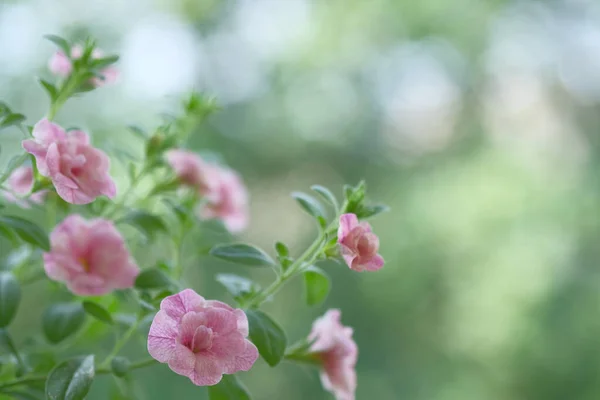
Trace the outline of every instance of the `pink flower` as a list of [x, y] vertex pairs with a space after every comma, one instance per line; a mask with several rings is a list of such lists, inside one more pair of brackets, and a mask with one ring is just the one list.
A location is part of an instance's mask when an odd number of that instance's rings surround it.
[[343, 326], [340, 321], [341, 315], [340, 310], [332, 309], [314, 322], [309, 340], [314, 340], [310, 350], [318, 356], [322, 363], [321, 381], [325, 389], [333, 393], [337, 400], [355, 400], [356, 378], [355, 366], [358, 354], [358, 348], [352, 337], [353, 332], [352, 328]]
[[167, 161], [181, 182], [189, 186], [196, 187], [203, 193], [207, 191], [205, 172], [209, 168], [206, 164], [197, 154], [190, 151], [178, 149], [171, 149], [166, 154]]
[[24, 208], [29, 208], [31, 203], [40, 204], [43, 202], [47, 194], [47, 190], [43, 190], [32, 194], [27, 198], [21, 198], [30, 192], [33, 186], [34, 182], [33, 169], [30, 167], [23, 166], [14, 170], [8, 179], [8, 185], [12, 192], [13, 193], [4, 193], [5, 199], [11, 202], [13, 202]]
[[104, 295], [115, 289], [123, 289], [132, 287], [139, 270], [126, 247], [124, 240], [111, 221], [102, 219], [95, 219], [87, 221], [78, 215], [70, 215], [54, 229], [50, 236], [51, 250], [43, 255], [45, 271], [49, 278], [66, 283], [67, 287], [76, 295], [91, 296]]
[[379, 239], [372, 231], [370, 225], [366, 222], [359, 223], [355, 214], [343, 214], [340, 218], [338, 233], [338, 243], [340, 247], [342, 255], [347, 265], [352, 269], [359, 272], [365, 271], [376, 271], [383, 267], [384, 263], [384, 259], [378, 254], [379, 244]]
[[[56, 75], [62, 77], [66, 77], [70, 75], [73, 68], [71, 59], [78, 60], [83, 54], [83, 49], [80, 45], [76, 45], [71, 48], [71, 58], [70, 58], [62, 51], [55, 52], [49, 61], [48, 66], [51, 72]], [[117, 79], [119, 74], [117, 69], [109, 66], [101, 71], [102, 78], [97, 77], [92, 79], [91, 82], [95, 87], [99, 87], [105, 84], [114, 83]], [[92, 59], [98, 59], [104, 56], [102, 51], [98, 49], [94, 49], [92, 53]]]
[[205, 219], [221, 219], [229, 231], [233, 233], [238, 233], [245, 229], [248, 223], [248, 193], [241, 179], [234, 171], [217, 166], [211, 166], [211, 169], [206, 174], [209, 178], [207, 182], [208, 189], [205, 195], [207, 202], [200, 207], [198, 211], [200, 218]]
[[167, 363], [175, 373], [189, 377], [194, 384], [200, 386], [216, 385], [221, 379], [223, 374], [231, 374], [241, 371], [248, 371], [258, 358], [258, 349], [246, 338], [248, 334], [248, 320], [242, 309], [234, 309], [220, 301], [207, 301], [189, 288], [175, 295], [169, 296], [162, 300], [159, 311], [154, 318], [148, 336], [148, 350], [151, 356], [162, 363]]
[[33, 133], [34, 139], [23, 140], [22, 145], [25, 150], [35, 156], [38, 170], [41, 175], [51, 179], [60, 197], [71, 204], [86, 204], [92, 202], [96, 197], [104, 195], [112, 199], [116, 194], [116, 186], [109, 173], [110, 161], [106, 154], [90, 145], [88, 135], [81, 131], [72, 131], [68, 134], [59, 126], [43, 119], [34, 126]]

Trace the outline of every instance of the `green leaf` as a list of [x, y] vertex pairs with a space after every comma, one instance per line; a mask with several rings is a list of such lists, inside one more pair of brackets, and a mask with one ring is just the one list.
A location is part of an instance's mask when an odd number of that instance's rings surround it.
[[208, 387], [209, 400], [251, 400], [251, 396], [247, 389], [239, 380], [235, 375], [223, 375], [222, 380], [218, 384]]
[[102, 306], [94, 302], [88, 301], [84, 301], [82, 304], [85, 311], [87, 313], [102, 322], [109, 324], [113, 324], [114, 322], [111, 315], [108, 310], [107, 310]]
[[50, 250], [50, 245], [48, 237], [42, 228], [32, 222], [19, 217], [3, 215], [4, 216], [0, 216], [0, 224], [11, 228], [21, 239], [42, 249], [48, 251]]
[[163, 220], [157, 216], [140, 210], [130, 212], [116, 222], [119, 223], [125, 223], [134, 227], [144, 234], [146, 237], [151, 238], [155, 236], [159, 232], [167, 233], [168, 229]]
[[275, 248], [277, 252], [280, 257], [285, 257], [289, 256], [289, 249], [284, 243], [280, 242], [276, 242], [275, 247]]
[[65, 54], [65, 55], [70, 56], [71, 51], [71, 47], [67, 41], [61, 37], [60, 37], [56, 35], [46, 35], [43, 37], [52, 42], [62, 50]]
[[235, 263], [251, 266], [270, 266], [275, 264], [271, 257], [262, 250], [252, 245], [240, 243], [235, 243], [233, 244], [222, 244], [214, 246], [210, 251], [209, 254], [214, 257]]
[[14, 170], [20, 166], [28, 159], [29, 155], [28, 153], [24, 153], [20, 155], [16, 155], [11, 158], [8, 163], [5, 171], [3, 175], [0, 176], [0, 184], [7, 180], [10, 176]]
[[94, 355], [89, 355], [85, 357], [80, 357], [63, 362], [53, 369], [46, 380], [45, 392], [47, 400], [81, 400], [85, 398], [93, 382], [95, 374], [94, 359]]
[[325, 216], [324, 213], [323, 208], [319, 201], [313, 197], [305, 193], [299, 192], [293, 192], [291, 195], [307, 213], [316, 218]]
[[12, 273], [8, 272], [0, 272], [0, 329], [8, 326], [15, 316], [21, 297], [21, 291], [19, 283]]
[[244, 277], [233, 274], [218, 274], [215, 279], [218, 282], [223, 285], [236, 301], [238, 301], [256, 293], [260, 288], [256, 283], [249, 279]]
[[161, 289], [170, 286], [171, 282], [168, 276], [164, 272], [157, 268], [150, 268], [142, 271], [137, 277], [135, 281], [135, 287], [139, 289]]
[[77, 302], [59, 303], [49, 306], [44, 312], [42, 316], [42, 328], [47, 339], [52, 343], [58, 343], [70, 336], [80, 329], [85, 320], [85, 311], [81, 304]]
[[330, 190], [323, 186], [319, 185], [314, 185], [310, 188], [317, 193], [325, 200], [335, 208], [336, 212], [339, 210], [339, 204], [337, 199], [333, 193]]
[[14, 114], [10, 114], [3, 119], [0, 123], [0, 129], [20, 124], [24, 121], [26, 120], [26, 118], [23, 114], [13, 113]]
[[362, 219], [366, 219], [374, 216], [381, 213], [389, 211], [390, 208], [388, 206], [380, 204], [376, 204], [378, 205], [363, 206], [357, 213], [357, 218]]
[[285, 333], [281, 327], [266, 314], [258, 310], [246, 310], [246, 314], [249, 322], [249, 334], [251, 341], [255, 344], [264, 360], [272, 367], [276, 366], [280, 362], [284, 355], [287, 344], [287, 339]]
[[145, 141], [148, 139], [148, 134], [140, 127], [136, 125], [130, 125], [126, 127], [129, 131], [139, 138]]
[[90, 64], [90, 67], [98, 69], [103, 68], [115, 63], [119, 60], [119, 56], [117, 55], [113, 55], [104, 57], [101, 58], [93, 59]]
[[55, 86], [48, 82], [42, 79], [39, 79], [39, 81], [40, 85], [44, 88], [50, 98], [51, 102], [54, 102], [57, 96], [57, 90]]
[[303, 274], [304, 275], [306, 303], [310, 306], [312, 306], [323, 302], [326, 298], [330, 289], [330, 279], [324, 271], [314, 266], [310, 266]]

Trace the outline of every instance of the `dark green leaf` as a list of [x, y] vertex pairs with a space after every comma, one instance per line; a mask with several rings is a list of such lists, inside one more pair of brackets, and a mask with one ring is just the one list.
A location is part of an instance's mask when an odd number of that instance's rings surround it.
[[319, 201], [313, 197], [305, 193], [299, 192], [293, 192], [292, 196], [306, 212], [316, 218], [320, 216], [324, 218], [324, 213], [323, 208]]
[[155, 234], [159, 232], [167, 232], [167, 227], [161, 218], [157, 216], [141, 210], [135, 210], [137, 211], [132, 211], [117, 221], [117, 223], [125, 223], [135, 227], [146, 236], [151, 239]]
[[135, 287], [141, 289], [161, 289], [169, 286], [171, 282], [168, 276], [164, 272], [157, 268], [150, 268], [142, 271], [137, 277], [135, 283]]
[[362, 219], [366, 219], [374, 216], [381, 213], [389, 211], [389, 207], [385, 205], [378, 204], [378, 205], [365, 206], [360, 209], [357, 213], [357, 218]]
[[256, 283], [249, 279], [244, 277], [233, 274], [218, 274], [216, 277], [216, 281], [223, 285], [232, 296], [236, 300], [242, 299], [257, 292], [260, 288]]
[[96, 303], [89, 301], [84, 301], [82, 304], [85, 311], [87, 313], [102, 322], [109, 324], [113, 324], [113, 320], [111, 315], [108, 310], [107, 310], [102, 306]]
[[3, 215], [4, 216], [0, 216], [0, 224], [8, 227], [14, 231], [22, 240], [39, 247], [44, 250], [49, 251], [50, 245], [48, 237], [42, 228], [32, 222], [19, 217]]
[[285, 333], [281, 327], [266, 314], [259, 310], [246, 310], [246, 314], [249, 322], [249, 334], [251, 341], [255, 344], [264, 360], [272, 367], [276, 366], [283, 358], [287, 344], [287, 339]]
[[71, 303], [59, 303], [49, 306], [44, 312], [42, 316], [42, 328], [47, 339], [52, 343], [58, 343], [70, 336], [80, 329], [85, 320], [85, 312], [81, 304], [76, 301]]
[[277, 252], [280, 257], [285, 257], [289, 256], [289, 250], [287, 246], [284, 243], [280, 242], [276, 242], [275, 247], [275, 248]]
[[93, 59], [90, 64], [90, 67], [98, 69], [103, 68], [115, 63], [119, 60], [119, 56], [117, 55], [113, 55], [104, 57], [101, 58]]
[[304, 273], [305, 291], [306, 301], [309, 306], [312, 306], [323, 302], [327, 297], [330, 287], [330, 280], [324, 271], [314, 266], [310, 266]]
[[95, 373], [94, 360], [94, 355], [89, 355], [85, 357], [80, 357], [66, 361], [58, 365], [48, 376], [45, 389], [48, 400], [81, 400], [85, 398], [93, 382]]
[[209, 386], [208, 389], [209, 400], [251, 400], [251, 396], [246, 388], [238, 379], [235, 375], [223, 375], [222, 380], [217, 385]]
[[274, 262], [269, 255], [262, 250], [252, 245], [240, 243], [236, 243], [232, 244], [222, 244], [214, 246], [208, 253], [214, 257], [235, 263], [251, 266], [267, 266], [274, 265]]
[[0, 272], [0, 329], [8, 326], [15, 316], [21, 297], [21, 291], [19, 283], [12, 273], [8, 272]]
[[317, 192], [320, 196], [334, 207], [336, 211], [339, 210], [339, 204], [334, 194], [328, 189], [327, 188], [320, 185], [314, 185], [310, 187], [313, 191]]
[[0, 129], [20, 124], [24, 121], [25, 121], [26, 117], [22, 114], [13, 113], [6, 116], [4, 118], [0, 123]]
[[56, 98], [57, 94], [57, 90], [55, 86], [48, 82], [42, 79], [39, 79], [39, 82], [41, 85], [45, 90], [49, 96], [52, 103], [53, 102], [54, 102]]
[[165, 198], [164, 203], [168, 205], [169, 207], [177, 217], [180, 222], [180, 223], [184, 223], [190, 220], [189, 219], [190, 212], [183, 207], [182, 205], [176, 204], [173, 202]]
[[54, 35], [45, 35], [44, 37], [48, 40], [52, 42], [62, 50], [65, 54], [65, 55], [70, 56], [71, 48], [71, 47], [67, 41], [61, 37]]

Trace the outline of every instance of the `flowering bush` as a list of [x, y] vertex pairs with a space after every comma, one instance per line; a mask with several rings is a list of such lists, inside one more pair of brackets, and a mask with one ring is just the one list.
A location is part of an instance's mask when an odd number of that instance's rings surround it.
[[[341, 311], [333, 309], [315, 321], [305, 339], [289, 345], [284, 328], [261, 310], [292, 278], [304, 277], [307, 305], [320, 304], [326, 299], [330, 284], [327, 274], [315, 265], [325, 258], [346, 262], [350, 272], [375, 271], [383, 267], [378, 238], [365, 219], [384, 211], [386, 207], [367, 203], [365, 183], [345, 187], [342, 202], [327, 187], [312, 186], [315, 196], [295, 191], [292, 196], [318, 225], [318, 235], [309, 247], [294, 257], [286, 245], [278, 241], [274, 247], [276, 258], [253, 245], [237, 242], [218, 244], [207, 252], [213, 257], [237, 264], [272, 268], [276, 279], [263, 289], [246, 277], [222, 273], [216, 277], [237, 303], [230, 305], [217, 300], [207, 300], [186, 285], [181, 258], [182, 241], [192, 227], [208, 219], [220, 221], [232, 235], [243, 231], [249, 223], [248, 210], [249, 195], [240, 175], [226, 166], [210, 162], [184, 147], [189, 131], [216, 109], [212, 99], [195, 93], [185, 100], [182, 114], [160, 125], [150, 136], [144, 133], [145, 155], [142, 164], [130, 166], [129, 187], [120, 194], [110, 173], [110, 156], [94, 145], [88, 133], [78, 130], [67, 131], [53, 121], [63, 104], [74, 96], [111, 82], [119, 74], [114, 65], [118, 56], [104, 56], [91, 41], [76, 46], [57, 36], [47, 37], [60, 48], [48, 64], [59, 80], [56, 84], [40, 81], [50, 100], [49, 112], [32, 127], [25, 124], [25, 118], [0, 102], [0, 127], [17, 126], [26, 137], [21, 144], [25, 152], [12, 159], [0, 180], [3, 198], [22, 207], [48, 204], [51, 227], [47, 231], [35, 221], [0, 212], [0, 233], [26, 256], [0, 273], [0, 343], [10, 355], [1, 361], [14, 367], [0, 375], [0, 393], [19, 397], [38, 398], [40, 389], [48, 399], [84, 399], [96, 375], [111, 374], [120, 380], [137, 369], [163, 363], [175, 373], [186, 376], [194, 385], [207, 386], [210, 399], [250, 399], [250, 394], [238, 379], [238, 372], [250, 370], [260, 356], [272, 368], [283, 360], [311, 365], [321, 370], [322, 386], [340, 400], [355, 399], [358, 346], [352, 338], [352, 329], [341, 324]], [[18, 349], [8, 330], [17, 312], [26, 312], [19, 305], [22, 289], [30, 282], [45, 278], [55, 282], [67, 301], [48, 305], [42, 319], [42, 333], [52, 346], [52, 362], [38, 363], [35, 346]], [[172, 259], [157, 266], [136, 262], [120, 229], [129, 224], [150, 240], [160, 233], [166, 233], [174, 250]], [[107, 325], [117, 338], [109, 354], [100, 354], [92, 349], [75, 357], [64, 357], [58, 344], [72, 344], [85, 329], [90, 317]], [[119, 354], [133, 336], [144, 335], [149, 356], [133, 362]], [[145, 177], [154, 177], [153, 186], [141, 199], [133, 198], [134, 189]]]

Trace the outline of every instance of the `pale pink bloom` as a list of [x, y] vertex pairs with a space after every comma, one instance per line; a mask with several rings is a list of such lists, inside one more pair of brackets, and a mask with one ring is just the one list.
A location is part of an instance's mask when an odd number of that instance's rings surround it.
[[[66, 77], [70, 75], [73, 68], [71, 60], [79, 59], [83, 54], [83, 48], [79, 45], [75, 45], [71, 48], [71, 59], [61, 50], [54, 53], [49, 62], [48, 66], [51, 72], [56, 75], [62, 77]], [[117, 80], [119, 73], [117, 69], [111, 66], [104, 68], [101, 72], [102, 78], [92, 78], [91, 82], [95, 87], [99, 87], [105, 84], [113, 83]], [[92, 53], [92, 59], [98, 59], [103, 57], [104, 55], [102, 51], [98, 49], [94, 49]]]
[[51, 250], [43, 255], [45, 270], [50, 279], [66, 283], [67, 287], [76, 295], [89, 296], [97, 296], [106, 294], [116, 289], [123, 289], [132, 287], [136, 278], [139, 273], [139, 269], [127, 249], [123, 238], [111, 221], [102, 219], [95, 219], [87, 221], [78, 215], [70, 215], [54, 228], [50, 236]]
[[8, 185], [12, 192], [13, 193], [4, 193], [4, 198], [9, 201], [15, 203], [24, 208], [29, 208], [31, 203], [40, 204], [43, 202], [47, 194], [47, 190], [44, 190], [33, 193], [28, 197], [24, 198], [31, 190], [34, 184], [33, 170], [31, 167], [23, 166], [14, 170], [8, 179]]
[[354, 400], [357, 383], [355, 369], [358, 353], [358, 348], [352, 337], [353, 332], [352, 328], [343, 326], [340, 321], [341, 313], [338, 309], [332, 309], [314, 322], [309, 340], [315, 340], [310, 349], [322, 362], [321, 380], [325, 389], [333, 393], [337, 400]]
[[82, 131], [72, 131], [67, 133], [59, 126], [44, 118], [34, 126], [33, 133], [34, 139], [23, 140], [22, 145], [25, 150], [35, 156], [38, 170], [41, 175], [51, 179], [59, 196], [66, 201], [73, 204], [86, 204], [92, 202], [96, 197], [104, 195], [112, 199], [116, 194], [116, 186], [109, 173], [110, 161], [107, 155], [90, 144], [88, 135]]
[[187, 185], [198, 188], [203, 193], [205, 193], [207, 189], [205, 173], [209, 166], [195, 153], [187, 150], [173, 149], [166, 152], [166, 160], [174, 171], [179, 181]]
[[248, 223], [249, 216], [248, 205], [248, 194], [245, 186], [238, 174], [229, 169], [214, 165], [206, 172], [208, 188], [205, 194], [206, 202], [200, 206], [198, 213], [201, 219], [218, 219], [222, 220], [226, 228], [233, 233], [238, 233], [245, 229]]
[[150, 328], [148, 339], [148, 350], [151, 356], [162, 363], [167, 363], [175, 373], [188, 377], [197, 386], [208, 386], [217, 384], [222, 378], [222, 374], [233, 374], [239, 371], [248, 371], [258, 358], [258, 351], [255, 345], [245, 338], [248, 336], [248, 320], [242, 309], [234, 309], [226, 304], [218, 301], [208, 301], [189, 288], [180, 293], [164, 298]]
[[344, 214], [340, 217], [338, 233], [338, 243], [340, 247], [341, 253], [347, 265], [352, 269], [359, 272], [366, 271], [376, 271], [383, 267], [384, 263], [384, 259], [378, 254], [379, 246], [379, 238], [372, 232], [371, 227], [367, 222], [359, 222], [355, 214]]

